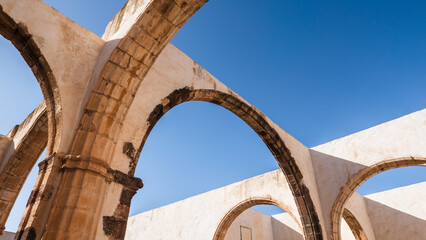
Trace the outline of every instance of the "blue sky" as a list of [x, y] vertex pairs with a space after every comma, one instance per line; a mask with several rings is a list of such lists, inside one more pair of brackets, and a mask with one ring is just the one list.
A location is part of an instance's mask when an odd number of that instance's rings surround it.
[[[426, 0], [372, 0], [350, 0], [346, 1], [330, 0], [316, 1], [310, 0], [262, 1], [240, 0], [210, 0], [183, 28], [171, 42], [232, 89], [257, 107], [279, 125], [307, 146], [311, 147], [336, 139], [425, 108], [426, 104]], [[131, 209], [132, 215], [278, 168], [274, 159], [259, 137], [242, 121], [226, 110], [209, 103], [191, 102], [176, 106], [161, 119], [153, 130], [145, 145], [135, 175], [143, 179], [145, 186], [134, 198]], [[0, 72], [1, 76], [0, 101], [0, 134], [6, 134], [12, 126], [21, 122], [42, 99], [41, 92], [34, 77], [18, 53], [8, 41], [0, 39]], [[126, 1], [120, 0], [62, 1], [45, 1], [76, 22], [101, 36], [107, 23]], [[418, 167], [395, 170], [378, 175], [363, 185], [358, 191], [363, 195], [426, 180], [426, 169]], [[19, 219], [32, 187], [36, 173], [32, 173], [9, 220], [7, 230], [16, 230]]]

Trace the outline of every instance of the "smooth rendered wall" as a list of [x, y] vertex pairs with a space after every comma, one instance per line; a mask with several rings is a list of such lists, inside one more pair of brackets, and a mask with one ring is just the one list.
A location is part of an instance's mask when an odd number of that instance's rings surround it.
[[365, 202], [374, 231], [377, 240], [391, 240], [408, 239], [417, 240], [426, 239], [426, 182], [415, 184], [382, 192], [377, 193], [365, 196]]

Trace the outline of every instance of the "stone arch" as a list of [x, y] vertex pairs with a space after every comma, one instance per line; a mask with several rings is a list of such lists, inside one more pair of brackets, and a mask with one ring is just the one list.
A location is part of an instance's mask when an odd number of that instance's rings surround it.
[[58, 86], [55, 77], [49, 64], [43, 54], [40, 48], [37, 44], [32, 35], [25, 25], [16, 21], [4, 11], [2, 6], [0, 4], [0, 34], [12, 43], [20, 53], [32, 71], [40, 86], [47, 107], [48, 129], [48, 135], [47, 154], [51, 154], [59, 142], [59, 134], [61, 131], [62, 124], [61, 111], [61, 103]]
[[251, 198], [241, 202], [228, 211], [222, 219], [219, 224], [214, 235], [213, 240], [223, 240], [225, 237], [228, 230], [232, 223], [241, 213], [250, 208], [257, 205], [273, 205], [278, 207], [282, 209], [288, 213], [299, 226], [301, 231], [302, 229], [299, 222], [292, 212], [288, 210], [287, 206], [276, 199], [268, 198]]
[[363, 229], [361, 225], [356, 218], [349, 210], [345, 208], [342, 215], [343, 219], [345, 220], [352, 232], [356, 240], [368, 240], [367, 236]]
[[341, 218], [344, 212], [344, 207], [347, 202], [354, 192], [360, 186], [366, 181], [375, 175], [376, 175], [387, 170], [403, 167], [414, 166], [426, 166], [426, 158], [422, 157], [404, 157], [402, 158], [398, 158], [387, 160], [382, 161], [375, 164], [371, 166], [365, 168], [358, 172], [358, 174], [352, 178], [340, 192], [338, 196], [333, 205], [331, 213], [332, 234], [332, 239], [337, 240], [341, 240], [340, 228], [341, 222]]
[[[208, 0], [155, 0], [150, 2], [128, 1], [116, 16], [109, 23], [103, 37], [107, 42], [108, 47], [104, 47], [106, 57], [104, 66], [100, 74], [98, 83], [89, 99], [74, 140], [74, 144], [71, 149], [71, 154], [85, 154], [83, 146], [91, 145], [104, 144], [108, 142], [113, 142], [134, 98], [139, 87], [148, 72], [160, 54], [175, 35], [183, 26]], [[93, 142], [88, 135], [96, 133], [97, 137]], [[94, 153], [90, 153], [92, 157], [103, 159]], [[103, 155], [109, 155], [108, 148]], [[108, 104], [109, 108], [105, 109]]]
[[150, 114], [147, 120], [148, 126], [146, 131], [145, 131], [133, 162], [129, 174], [133, 175], [137, 160], [148, 137], [152, 129], [161, 117], [172, 108], [184, 102], [191, 101], [204, 101], [216, 104], [225, 108], [235, 114], [250, 126], [254, 130], [267, 146], [277, 161], [285, 176], [288, 182], [297, 206], [302, 224], [304, 234], [306, 239], [322, 239], [322, 234], [318, 216], [316, 211], [308, 189], [302, 180], [303, 176], [295, 160], [292, 156], [290, 151], [286, 146], [283, 140], [277, 132], [269, 123], [260, 111], [243, 101], [235, 94], [209, 89], [194, 89], [189, 87], [185, 87], [174, 91], [165, 98], [161, 100], [161, 104], [157, 105]]
[[[1, 170], [0, 171], [0, 195], [3, 196], [0, 200], [0, 236], [5, 227], [5, 224], [19, 194], [31, 170], [46, 147], [48, 142], [48, 119], [45, 105], [43, 103], [36, 108], [22, 124], [14, 128], [8, 135], [11, 140], [16, 146], [12, 146], [14, 151], [4, 157]], [[38, 194], [33, 192], [28, 202], [34, 201]]]

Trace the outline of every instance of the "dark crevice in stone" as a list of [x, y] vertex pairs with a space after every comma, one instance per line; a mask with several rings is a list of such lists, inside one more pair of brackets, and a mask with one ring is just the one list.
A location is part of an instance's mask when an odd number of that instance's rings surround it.
[[117, 170], [110, 170], [109, 172], [113, 177], [113, 181], [122, 185], [125, 187], [130, 189], [136, 191], [143, 187], [143, 183], [141, 179], [124, 173]]
[[123, 153], [130, 159], [129, 164], [129, 170], [128, 174], [131, 175], [133, 175], [135, 171], [138, 158], [137, 154], [137, 150], [136, 150], [131, 142], [125, 142], [123, 146]]
[[131, 190], [127, 189], [123, 189], [120, 198], [120, 204], [122, 204], [128, 207], [130, 207], [132, 197], [136, 194], [136, 191]]
[[103, 229], [106, 236], [112, 237], [115, 239], [124, 239], [126, 228], [127, 222], [124, 220], [111, 216], [104, 216], [103, 219]]
[[31, 227], [24, 230], [22, 230], [17, 233], [16, 234], [14, 239], [17, 240], [35, 240], [36, 238], [36, 232], [34, 228], [32, 227]]

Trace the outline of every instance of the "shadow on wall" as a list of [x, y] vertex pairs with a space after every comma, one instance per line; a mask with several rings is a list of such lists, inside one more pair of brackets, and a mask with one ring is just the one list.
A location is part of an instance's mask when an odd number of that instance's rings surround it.
[[304, 238], [297, 224], [288, 213], [283, 213], [271, 216], [252, 209], [248, 209], [242, 213], [233, 221], [226, 234], [225, 240], [253, 240], [257, 239], [268, 240], [280, 240], [284, 239], [297, 240], [303, 240]]
[[[346, 183], [354, 177], [351, 173], [356, 173], [363, 169], [367, 167], [367, 166], [340, 158], [330, 155], [314, 150], [310, 149], [311, 156], [312, 162], [315, 172], [315, 176], [318, 186], [324, 186], [318, 188], [319, 198], [323, 207], [324, 214], [327, 214], [327, 210], [330, 212], [336, 199], [340, 193], [341, 186], [337, 185], [340, 183]], [[325, 215], [324, 217], [329, 218]]]
[[291, 239], [292, 240], [303, 240], [304, 238], [301, 232], [297, 231], [278, 220], [277, 221], [276, 216], [272, 216], [271, 221], [273, 232], [273, 240]]
[[[375, 233], [376, 239], [396, 240], [405, 239], [410, 239], [414, 240], [421, 239], [425, 239], [426, 233], [426, 220], [417, 217], [370, 199], [366, 197], [365, 201], [373, 228]], [[419, 199], [419, 201], [424, 201], [424, 199]]]

